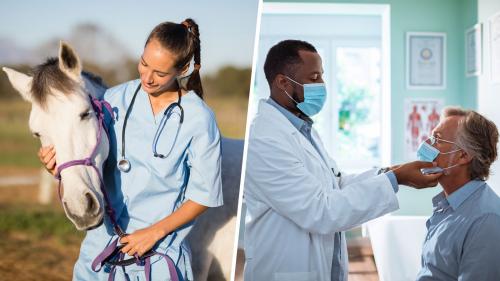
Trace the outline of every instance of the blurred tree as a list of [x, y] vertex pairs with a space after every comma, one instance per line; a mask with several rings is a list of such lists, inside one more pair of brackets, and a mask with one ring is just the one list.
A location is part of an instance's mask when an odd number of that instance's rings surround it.
[[248, 67], [244, 68], [240, 68], [232, 66], [224, 66], [218, 70], [215, 74], [209, 75], [204, 76], [202, 81], [207, 95], [230, 97], [236, 97], [248, 99], [249, 90], [251, 75], [251, 68]]
[[138, 78], [137, 61], [127, 58], [120, 64], [122, 65], [119, 69], [111, 68], [104, 68], [100, 65], [90, 62], [83, 62], [84, 68], [85, 70], [97, 75], [100, 76], [108, 87], [112, 87], [124, 82]]

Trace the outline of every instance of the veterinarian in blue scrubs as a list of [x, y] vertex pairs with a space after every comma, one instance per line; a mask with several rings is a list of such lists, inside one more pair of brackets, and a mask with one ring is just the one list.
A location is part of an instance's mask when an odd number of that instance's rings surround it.
[[[200, 63], [200, 44], [198, 26], [193, 20], [188, 19], [181, 24], [167, 22], [159, 25], [149, 35], [138, 67], [140, 79], [127, 82], [107, 90], [103, 98], [113, 106], [114, 120], [110, 120], [110, 152], [104, 170], [106, 187], [119, 224], [129, 235], [119, 240], [126, 246], [121, 250], [129, 257], [135, 254], [142, 255], [151, 248], [170, 257], [176, 265], [178, 273], [186, 280], [193, 280], [189, 249], [184, 239], [192, 227], [194, 219], [209, 207], [222, 206], [220, 135], [213, 113], [202, 100], [203, 92], [199, 75]], [[108, 280], [110, 267], [106, 266], [96, 273], [91, 268], [91, 263], [111, 241], [117, 238], [107, 217], [104, 224], [88, 232], [82, 244], [79, 257], [74, 269], [73, 280]], [[144, 266], [134, 264], [129, 266], [116, 268], [115, 280], [146, 280]], [[165, 259], [157, 254], [151, 258], [151, 280], [172, 280]], [[118, 163], [125, 158], [130, 168], [118, 169]], [[194, 58], [194, 71], [188, 73], [190, 63]], [[178, 102], [180, 106], [167, 107]]]

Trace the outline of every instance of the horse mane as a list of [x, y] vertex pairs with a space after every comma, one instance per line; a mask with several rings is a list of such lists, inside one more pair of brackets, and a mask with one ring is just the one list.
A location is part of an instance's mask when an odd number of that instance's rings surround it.
[[51, 88], [55, 89], [63, 93], [70, 93], [78, 86], [77, 82], [76, 82], [63, 72], [59, 67], [59, 59], [54, 57], [53, 58], [49, 58], [43, 63], [35, 67], [32, 71], [33, 77], [31, 86], [31, 90], [32, 96], [36, 102], [42, 106], [44, 106], [46, 102], [47, 96], [51, 94]]
[[[54, 57], [47, 59], [45, 62], [37, 66], [32, 70], [33, 78], [31, 88], [32, 96], [36, 102], [42, 106], [44, 106], [46, 102], [47, 96], [51, 94], [51, 88], [55, 89], [65, 94], [70, 94], [78, 87], [78, 83], [72, 79], [59, 68], [59, 59]], [[90, 72], [83, 70], [82, 73], [82, 77], [92, 83], [96, 87], [104, 90], [108, 88], [101, 77]]]

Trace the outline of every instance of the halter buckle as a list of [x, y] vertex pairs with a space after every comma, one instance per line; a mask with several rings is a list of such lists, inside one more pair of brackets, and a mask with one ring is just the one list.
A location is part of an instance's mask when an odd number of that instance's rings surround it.
[[84, 162], [84, 165], [87, 166], [92, 166], [93, 164], [91, 159], [90, 158], [86, 158]]

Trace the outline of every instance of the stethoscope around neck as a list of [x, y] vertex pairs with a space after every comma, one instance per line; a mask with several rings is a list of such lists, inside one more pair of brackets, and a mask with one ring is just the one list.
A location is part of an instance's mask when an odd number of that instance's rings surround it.
[[[184, 117], [184, 111], [181, 105], [181, 98], [182, 96], [181, 89], [179, 86], [178, 93], [178, 100], [170, 104], [164, 112], [163, 116], [155, 133], [152, 146], [153, 156], [159, 158], [164, 158], [168, 157], [164, 154], [158, 153], [156, 147], [160, 136], [170, 115], [177, 106], [180, 110], [180, 115], [179, 126], [183, 123]], [[141, 84], [139, 84], [133, 96], [130, 104], [126, 112], [122, 129], [122, 142], [121, 157], [117, 164], [119, 170], [123, 172], [128, 172], [131, 167], [130, 161], [126, 158], [125, 153], [125, 136], [127, 121], [135, 103], [135, 100], [139, 91], [141, 87]]]

